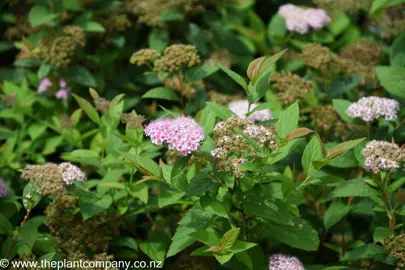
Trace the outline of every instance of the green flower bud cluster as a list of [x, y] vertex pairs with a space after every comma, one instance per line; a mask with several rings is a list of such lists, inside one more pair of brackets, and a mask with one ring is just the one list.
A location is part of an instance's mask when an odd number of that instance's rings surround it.
[[314, 4], [318, 5], [317, 6], [330, 12], [343, 11], [343, 12], [351, 10], [352, 11], [367, 10], [371, 7], [372, 1], [373, 0], [358, 0], [354, 1], [350, 0], [313, 0]]
[[288, 72], [273, 72], [270, 81], [271, 88], [277, 91], [277, 99], [283, 104], [291, 104], [298, 100], [299, 101], [303, 100], [308, 93], [313, 89], [314, 89], [315, 85], [313, 82], [302, 79], [301, 77], [295, 74]]
[[389, 39], [394, 38], [403, 32], [405, 32], [405, 15], [404, 11], [405, 7], [405, 3], [400, 5], [397, 5], [386, 9], [383, 14], [382, 14], [376, 19], [375, 23], [378, 28], [380, 28], [380, 34], [382, 38]]
[[144, 121], [146, 120], [144, 116], [142, 115], [135, 115], [131, 113], [124, 113], [123, 115], [122, 113], [121, 119], [122, 123], [126, 124], [128, 129], [132, 129], [141, 128]]
[[365, 38], [362, 38], [353, 44], [348, 46], [342, 50], [341, 50], [339, 54], [342, 58], [346, 59], [353, 60], [364, 65], [377, 65], [383, 54], [383, 51], [379, 44], [373, 42], [369, 39]]
[[243, 98], [243, 96], [239, 94], [233, 95], [226, 95], [219, 92], [217, 92], [213, 90], [212, 90], [208, 92], [208, 94], [210, 101], [216, 102], [218, 104], [222, 105], [226, 105], [231, 102], [237, 100], [242, 100]]
[[160, 58], [156, 60], [154, 64], [154, 68], [156, 72], [169, 72], [171, 73], [178, 72], [185, 68], [190, 68], [200, 64], [201, 60], [199, 56], [198, 57], [198, 52], [195, 46], [193, 45], [176, 44], [170, 46], [165, 49], [163, 54]]
[[383, 245], [388, 252], [390, 256], [391, 256], [398, 259], [399, 261], [397, 265], [398, 269], [403, 269], [404, 266], [405, 268], [405, 234], [403, 233], [398, 235], [393, 235], [383, 241]]
[[45, 196], [56, 193], [60, 193], [61, 194], [66, 193], [67, 189], [66, 188], [66, 184], [63, 180], [63, 178], [60, 172], [58, 165], [53, 163], [47, 163], [42, 165], [29, 165], [25, 167], [22, 171], [21, 178], [28, 181], [32, 183], [37, 183], [39, 192], [41, 196]]
[[241, 177], [243, 173], [239, 166], [246, 161], [248, 161], [241, 156], [246, 153], [253, 158], [257, 155], [252, 147], [242, 135], [235, 133], [238, 130], [243, 131], [247, 136], [251, 138], [262, 147], [267, 147], [273, 150], [277, 147], [274, 127], [255, 126], [250, 120], [239, 118], [241, 117], [233, 116], [226, 120], [227, 121], [220, 122], [216, 125], [213, 131], [214, 139], [217, 147], [210, 152], [215, 161], [220, 171], [233, 172], [237, 178]]
[[104, 215], [96, 216], [84, 221], [79, 214], [72, 214], [78, 203], [79, 197], [66, 195], [59, 195], [49, 204], [45, 211], [45, 225], [49, 228], [50, 232], [60, 244], [60, 247], [68, 260], [83, 260], [96, 259], [87, 253], [98, 254], [104, 258], [109, 248], [109, 239], [113, 236], [119, 235], [119, 231], [120, 223], [115, 216]]
[[311, 122], [314, 130], [324, 138], [340, 138], [343, 140], [349, 139], [351, 137], [361, 137], [367, 134], [367, 126], [355, 124], [347, 124], [340, 118], [335, 109], [332, 105], [322, 105], [313, 109], [310, 114]]
[[101, 97], [97, 97], [99, 98], [94, 99], [94, 103], [96, 107], [97, 110], [103, 112], [107, 111], [110, 105], [110, 101], [109, 101], [106, 99]]
[[73, 128], [74, 126], [74, 120], [66, 114], [62, 114], [59, 118], [60, 123], [62, 128], [69, 129]]
[[213, 50], [208, 60], [206, 60], [206, 64], [213, 64], [217, 62], [228, 68], [231, 68], [233, 60], [232, 58], [232, 54], [226, 49], [222, 48], [218, 49]]
[[145, 24], [151, 27], [165, 27], [166, 23], [160, 20], [160, 16], [165, 10], [178, 8], [185, 14], [201, 12], [203, 8], [199, 3], [198, 5], [199, 0], [131, 0], [127, 1], [125, 6], [127, 10], [137, 16], [138, 16], [138, 23]]
[[203, 81], [197, 81], [189, 83], [185, 83], [184, 80], [184, 76], [183, 74], [179, 74], [165, 80], [164, 83], [164, 87], [172, 89], [180, 93], [180, 95], [185, 97], [189, 100], [190, 100], [194, 97], [196, 90], [197, 87], [203, 87], [204, 85]]
[[83, 29], [77, 26], [68, 26], [64, 28], [63, 33], [55, 35], [52, 35], [44, 39], [40, 40], [38, 47], [39, 47], [39, 56], [47, 63], [55, 65], [58, 67], [63, 68], [67, 67], [69, 63], [73, 60], [77, 47], [79, 46], [83, 47], [86, 41], [84, 31]]
[[111, 33], [122, 32], [131, 27], [133, 25], [126, 14], [112, 14], [107, 17], [99, 21], [103, 26], [106, 30], [106, 32]]
[[357, 74], [362, 76], [361, 84], [366, 84], [366, 83], [374, 85], [377, 83], [377, 79], [376, 74], [374, 70], [374, 66], [369, 64], [364, 64], [353, 59], [346, 59], [335, 54], [327, 47], [322, 46], [316, 43], [311, 43], [306, 45], [299, 57], [304, 60], [305, 64], [306, 65], [315, 69], [319, 71], [322, 80], [328, 81], [329, 79], [339, 75], [346, 74], [352, 75]]
[[153, 63], [156, 59], [160, 57], [160, 54], [154, 50], [152, 49], [143, 49], [133, 53], [133, 54], [130, 59], [130, 63], [135, 65], [140, 66], [150, 63], [154, 64]]
[[28, 16], [17, 16], [15, 25], [8, 27], [5, 33], [5, 38], [9, 41], [15, 41], [20, 40], [24, 37], [29, 35], [35, 32], [38, 29], [32, 27], [28, 20]]

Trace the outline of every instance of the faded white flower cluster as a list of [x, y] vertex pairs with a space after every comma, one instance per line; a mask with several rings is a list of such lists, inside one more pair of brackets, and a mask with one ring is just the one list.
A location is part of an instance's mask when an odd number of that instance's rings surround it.
[[64, 182], [68, 185], [70, 185], [77, 181], [83, 182], [86, 181], [86, 177], [83, 171], [80, 170], [80, 168], [68, 162], [64, 162], [60, 164], [59, 164], [58, 168]]
[[305, 270], [304, 266], [299, 259], [295, 257], [282, 254], [276, 254], [271, 256], [269, 263], [269, 270]]
[[0, 198], [2, 198], [6, 196], [8, 191], [8, 187], [6, 183], [5, 183], [3, 179], [0, 178]]
[[[228, 104], [228, 108], [232, 111], [238, 116], [245, 119], [248, 112], [249, 107], [249, 103], [248, 100], [236, 100], [238, 101], [233, 101]], [[264, 110], [256, 111], [249, 116], [248, 119], [254, 122], [259, 121], [266, 121], [272, 119], [272, 116], [270, 110], [266, 109]], [[256, 103], [252, 104], [250, 109], [252, 110], [261, 104]]]
[[325, 26], [331, 22], [331, 18], [330, 18], [325, 10], [312, 8], [304, 9], [298, 6], [291, 4], [284, 4], [279, 9], [278, 14], [284, 18], [286, 26], [289, 31], [296, 32], [300, 34], [304, 34], [308, 32], [310, 28], [317, 29], [321, 29]]
[[353, 118], [360, 118], [367, 122], [371, 122], [381, 117], [385, 117], [386, 121], [393, 121], [397, 119], [397, 115], [399, 111], [400, 107], [398, 102], [393, 99], [377, 97], [372, 96], [370, 97], [366, 97], [360, 98], [357, 102], [350, 105], [346, 111], [349, 116]]
[[366, 170], [371, 171], [376, 174], [382, 171], [394, 172], [398, 170], [405, 159], [405, 151], [396, 144], [383, 141], [379, 141], [373, 140], [366, 145], [362, 152], [364, 157], [366, 158], [364, 164]]

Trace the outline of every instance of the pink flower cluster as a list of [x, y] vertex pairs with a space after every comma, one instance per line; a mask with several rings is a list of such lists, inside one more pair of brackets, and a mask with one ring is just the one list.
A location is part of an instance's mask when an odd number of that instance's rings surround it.
[[269, 270], [305, 270], [304, 266], [298, 258], [282, 254], [276, 254], [271, 256], [269, 263]]
[[204, 138], [204, 131], [202, 127], [193, 119], [189, 117], [181, 116], [175, 119], [165, 119], [152, 121], [149, 125], [145, 127], [145, 134], [151, 138], [151, 142], [157, 145], [168, 144], [169, 150], [176, 150], [182, 154], [180, 155], [186, 156], [192, 152], [200, 150], [200, 143]]
[[291, 4], [285, 4], [280, 7], [278, 13], [281, 16], [285, 19], [286, 26], [289, 31], [296, 32], [300, 34], [304, 34], [308, 32], [310, 28], [317, 29], [321, 29], [325, 26], [331, 22], [331, 18], [330, 18], [325, 10], [312, 8], [304, 9], [298, 6]]
[[[58, 99], [67, 100], [69, 93], [72, 90], [66, 86], [68, 85], [64, 79], [60, 79], [59, 82], [59, 90], [56, 92], [55, 97]], [[47, 77], [45, 78], [43, 78], [40, 83], [38, 88], [37, 93], [42, 94], [48, 91], [53, 85], [52, 81]]]
[[80, 168], [74, 165], [69, 162], [64, 162], [60, 164], [59, 164], [58, 168], [60, 173], [61, 173], [63, 180], [67, 185], [71, 185], [72, 184], [76, 181], [84, 182], [86, 179], [84, 172], [80, 170]]
[[6, 196], [8, 191], [8, 189], [7, 185], [4, 181], [4, 180], [0, 178], [0, 198], [2, 198]]

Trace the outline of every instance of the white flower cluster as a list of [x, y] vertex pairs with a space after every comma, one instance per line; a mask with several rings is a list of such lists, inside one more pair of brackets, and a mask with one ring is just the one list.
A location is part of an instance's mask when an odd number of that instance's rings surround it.
[[[233, 101], [228, 104], [228, 108], [241, 118], [245, 119], [248, 112], [249, 103], [248, 100], [239, 100], [237, 101]], [[270, 110], [266, 109], [255, 112], [248, 117], [248, 120], [254, 121], [266, 121], [272, 119], [272, 116]], [[256, 103], [251, 105], [251, 110], [252, 110], [261, 104]]]
[[358, 100], [357, 102], [350, 105], [346, 112], [350, 117], [355, 118], [360, 118], [367, 122], [371, 122], [378, 119], [380, 117], [384, 116], [387, 121], [393, 121], [397, 119], [397, 115], [400, 109], [399, 104], [396, 100], [392, 99], [370, 96], [372, 97], [364, 97]]
[[64, 162], [60, 164], [59, 164], [58, 168], [63, 180], [67, 185], [71, 185], [72, 184], [76, 181], [84, 182], [86, 179], [86, 177], [83, 171], [82, 171], [76, 166], [68, 162]]
[[376, 174], [382, 171], [395, 172], [401, 167], [401, 163], [405, 160], [405, 151], [396, 144], [391, 143], [382, 141], [373, 140], [366, 145], [362, 152], [365, 158], [364, 167], [365, 165], [366, 170], [371, 171]]
[[325, 10], [312, 8], [304, 9], [298, 6], [291, 4], [285, 4], [280, 7], [278, 13], [281, 16], [285, 19], [286, 26], [289, 31], [296, 32], [300, 34], [304, 34], [308, 32], [310, 28], [317, 29], [321, 29], [325, 26], [331, 22], [331, 18], [330, 18]]
[[271, 145], [276, 143], [275, 141], [271, 139], [273, 135], [273, 133], [268, 129], [262, 126], [250, 125], [244, 130], [244, 133], [248, 136], [252, 138], [258, 138], [260, 142], [264, 144], [265, 142], [269, 141], [269, 145], [270, 143]]

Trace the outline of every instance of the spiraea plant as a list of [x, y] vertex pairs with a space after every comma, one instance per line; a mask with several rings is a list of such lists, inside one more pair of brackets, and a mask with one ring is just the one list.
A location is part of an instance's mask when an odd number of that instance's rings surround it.
[[[297, 270], [378, 269], [396, 270], [404, 268], [405, 174], [405, 115], [404, 111], [405, 45], [403, 1], [372, 0], [350, 1], [314, 0], [310, 1], [202, 0], [40, 0], [36, 1], [0, 0], [0, 53], [3, 59], [0, 69], [0, 268], [7, 259], [10, 269], [27, 269], [17, 263], [28, 262], [108, 261], [114, 270], [119, 269], [117, 262], [145, 262], [149, 268], [178, 269]], [[80, 269], [67, 264], [65, 269]]]

